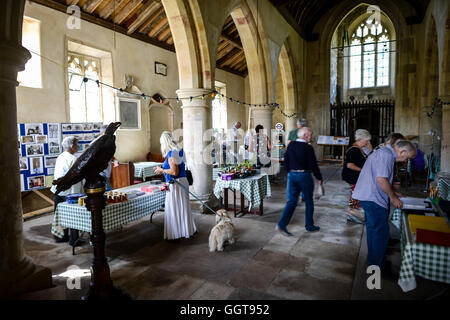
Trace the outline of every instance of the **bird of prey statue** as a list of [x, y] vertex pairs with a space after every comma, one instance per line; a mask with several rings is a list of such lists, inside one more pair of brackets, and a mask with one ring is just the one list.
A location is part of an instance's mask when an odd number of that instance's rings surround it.
[[98, 177], [100, 172], [107, 168], [109, 162], [114, 155], [116, 149], [114, 132], [120, 127], [121, 122], [114, 122], [109, 124], [105, 131], [105, 133], [91, 143], [91, 144], [78, 158], [66, 174], [62, 177], [52, 182], [52, 184], [57, 186], [56, 191], [56, 195], [65, 190], [69, 189], [74, 184], [86, 179], [86, 182], [94, 182]]

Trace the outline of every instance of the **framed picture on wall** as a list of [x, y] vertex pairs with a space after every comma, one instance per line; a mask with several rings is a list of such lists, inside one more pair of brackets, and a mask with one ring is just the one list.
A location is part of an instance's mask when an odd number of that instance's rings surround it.
[[155, 73], [158, 74], [162, 75], [167, 76], [167, 65], [163, 63], [157, 62], [155, 62]]
[[117, 99], [116, 118], [122, 123], [118, 130], [141, 130], [141, 100], [139, 99], [117, 95]]

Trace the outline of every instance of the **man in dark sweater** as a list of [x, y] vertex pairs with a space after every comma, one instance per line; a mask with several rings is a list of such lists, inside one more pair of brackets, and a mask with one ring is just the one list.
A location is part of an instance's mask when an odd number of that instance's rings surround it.
[[317, 163], [313, 147], [308, 144], [312, 138], [312, 130], [306, 126], [298, 130], [298, 139], [290, 143], [285, 154], [284, 161], [285, 168], [288, 173], [287, 192], [287, 203], [277, 224], [276, 229], [285, 236], [293, 236], [286, 228], [289, 223], [297, 205], [299, 195], [302, 191], [306, 202], [305, 222], [305, 227], [308, 232], [321, 230], [318, 226], [314, 226], [313, 215], [314, 209], [313, 196], [314, 182], [311, 174], [312, 172], [317, 179], [320, 185], [323, 183], [321, 173]]

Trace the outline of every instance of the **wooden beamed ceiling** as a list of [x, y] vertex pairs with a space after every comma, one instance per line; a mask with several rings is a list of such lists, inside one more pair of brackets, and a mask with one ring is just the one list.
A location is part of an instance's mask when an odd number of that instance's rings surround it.
[[[81, 19], [91, 22], [163, 48], [168, 50], [175, 51], [174, 43], [166, 14], [160, 0], [30, 0], [65, 13], [69, 5], [76, 5], [81, 8]], [[243, 49], [237, 30], [231, 15], [226, 20], [220, 37], [216, 59], [216, 66], [221, 69], [243, 76], [247, 76], [247, 66]]]
[[[269, 0], [285, 19], [296, 31], [301, 37], [307, 41], [315, 41], [319, 39], [319, 35], [313, 32], [314, 28], [321, 18], [330, 11], [335, 10], [336, 6], [343, 2], [343, 0]], [[417, 24], [421, 23], [423, 20], [430, 0], [391, 0], [399, 9], [408, 25]], [[354, 0], [355, 6], [364, 1], [358, 1]]]

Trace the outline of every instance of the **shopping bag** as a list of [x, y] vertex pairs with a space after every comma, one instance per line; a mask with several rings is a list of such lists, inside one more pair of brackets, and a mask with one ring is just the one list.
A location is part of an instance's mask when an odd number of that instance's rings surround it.
[[315, 199], [320, 199], [320, 197], [324, 196], [325, 192], [323, 185], [324, 184], [317, 184], [316, 189], [314, 193]]

